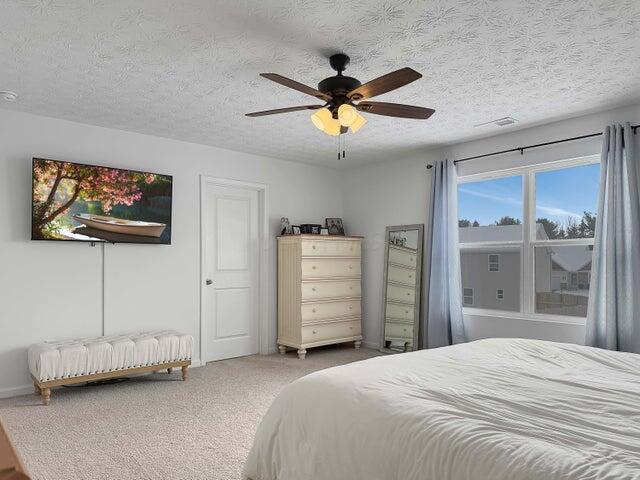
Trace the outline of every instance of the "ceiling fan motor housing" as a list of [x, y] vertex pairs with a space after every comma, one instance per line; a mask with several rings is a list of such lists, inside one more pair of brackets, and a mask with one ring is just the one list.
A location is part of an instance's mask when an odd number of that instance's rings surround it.
[[351, 104], [351, 100], [346, 97], [347, 93], [360, 86], [361, 82], [355, 78], [342, 75], [342, 73], [346, 68], [351, 60], [346, 54], [336, 54], [331, 56], [329, 60], [332, 68], [338, 72], [336, 76], [326, 78], [318, 84], [318, 90], [331, 95], [332, 99], [327, 106], [332, 112], [334, 118], [337, 118], [337, 110], [343, 104], [347, 103]]

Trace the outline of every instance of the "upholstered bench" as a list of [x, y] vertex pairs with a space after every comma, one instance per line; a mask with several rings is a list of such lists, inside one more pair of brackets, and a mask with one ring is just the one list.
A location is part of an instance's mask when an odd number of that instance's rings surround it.
[[44, 406], [49, 404], [51, 387], [100, 380], [167, 369], [171, 375], [173, 368], [181, 367], [183, 380], [187, 379], [188, 367], [191, 363], [194, 341], [192, 336], [172, 331], [164, 330], [125, 335], [104, 336], [64, 341], [39, 343], [31, 346], [28, 351], [29, 369], [34, 382], [36, 393], [41, 395]]

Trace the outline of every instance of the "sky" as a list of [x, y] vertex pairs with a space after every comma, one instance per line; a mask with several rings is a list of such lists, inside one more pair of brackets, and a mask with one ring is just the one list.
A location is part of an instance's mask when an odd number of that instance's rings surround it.
[[[584, 211], [596, 213], [600, 164], [582, 166], [537, 173], [536, 178], [536, 218], [546, 218], [564, 224], [571, 217], [581, 218]], [[505, 215], [523, 220], [522, 189], [522, 176], [512, 176], [491, 180], [460, 184], [458, 188], [459, 197], [459, 219], [477, 220], [482, 225], [490, 225]]]

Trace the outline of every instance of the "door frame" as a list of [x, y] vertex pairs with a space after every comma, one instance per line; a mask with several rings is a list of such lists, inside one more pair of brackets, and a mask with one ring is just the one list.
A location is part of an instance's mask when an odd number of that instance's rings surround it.
[[218, 186], [239, 188], [256, 191], [258, 195], [258, 245], [259, 249], [258, 256], [258, 294], [259, 298], [258, 315], [258, 341], [259, 353], [263, 355], [270, 354], [269, 341], [271, 337], [269, 317], [268, 266], [269, 266], [268, 189], [267, 184], [231, 179], [214, 177], [200, 174], [200, 273], [199, 277], [200, 287], [200, 356], [202, 365], [207, 364], [207, 323], [206, 319], [210, 317], [211, 312], [207, 302], [205, 302], [206, 294], [205, 240], [204, 215], [205, 208], [204, 201], [204, 190], [206, 186]]

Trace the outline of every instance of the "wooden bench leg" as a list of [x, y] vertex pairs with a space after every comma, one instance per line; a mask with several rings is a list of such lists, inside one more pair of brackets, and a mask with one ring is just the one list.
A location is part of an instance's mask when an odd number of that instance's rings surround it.
[[35, 395], [41, 396], [41, 390], [37, 383], [34, 380], [34, 385]]
[[188, 365], [187, 367], [186, 365], [181, 367], [182, 376], [182, 380], [185, 381], [188, 379]]
[[167, 370], [168, 374], [172, 374], [173, 370], [173, 368], [167, 368]]
[[49, 405], [50, 401], [50, 388], [46, 388], [46, 387], [41, 389], [41, 393], [43, 405]]

